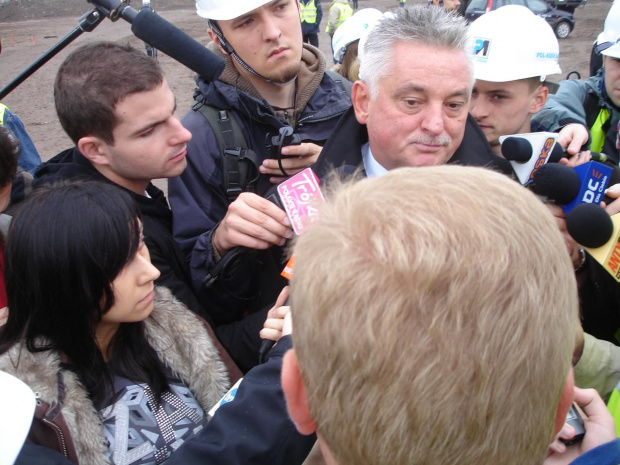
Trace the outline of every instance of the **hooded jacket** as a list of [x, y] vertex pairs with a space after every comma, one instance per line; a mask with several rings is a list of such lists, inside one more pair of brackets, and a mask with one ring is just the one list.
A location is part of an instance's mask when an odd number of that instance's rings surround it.
[[[230, 323], [273, 303], [286, 282], [279, 275], [285, 265], [281, 247], [272, 247], [266, 251], [243, 250], [236, 261], [210, 286], [206, 287], [207, 277], [215, 267], [219, 258], [212, 247], [212, 233], [225, 215], [229, 205], [223, 184], [222, 158], [215, 134], [220, 128], [212, 128], [199, 111], [191, 110], [184, 116], [182, 123], [193, 135], [187, 147], [188, 166], [181, 176], [169, 180], [169, 199], [174, 212], [173, 221], [174, 237], [188, 258], [194, 289], [213, 304], [208, 310], [216, 324]], [[256, 153], [260, 162], [271, 157], [266, 145], [266, 135], [275, 136], [283, 126], [292, 125], [303, 142], [311, 142], [322, 146], [331, 134], [340, 116], [351, 106], [350, 99], [341, 84], [334, 81], [324, 73], [325, 61], [320, 52], [309, 44], [304, 44], [301, 67], [298, 76], [295, 110], [276, 110], [267, 103], [248, 80], [238, 73], [230, 58], [212, 47], [213, 51], [225, 58], [227, 65], [219, 80], [209, 83], [198, 77], [195, 95], [196, 106], [206, 105], [226, 111], [238, 122], [248, 146]], [[260, 175], [256, 194], [266, 197], [273, 186], [269, 182], [269, 176]]]
[[606, 154], [617, 167], [620, 157], [618, 147], [618, 125], [620, 121], [620, 111], [609, 98], [605, 89], [604, 78], [605, 80], [604, 69], [601, 69], [597, 75], [585, 80], [568, 80], [562, 81], [556, 94], [551, 95], [542, 110], [533, 116], [533, 121], [546, 131], [557, 132], [566, 125], [573, 123], [578, 123], [586, 126], [590, 132], [587, 122], [591, 116], [586, 114], [586, 102], [592, 96], [598, 99], [598, 107], [593, 109], [598, 113], [602, 109], [608, 109], [609, 117], [603, 127], [605, 134], [604, 142], [601, 152]]
[[[0, 369], [20, 379], [33, 390], [37, 399], [33, 423], [28, 437], [28, 441], [57, 450], [75, 463], [91, 465], [101, 465], [110, 463], [105, 455], [106, 442], [98, 412], [75, 373], [62, 367], [60, 354], [53, 351], [31, 352], [19, 343], [0, 356]], [[178, 302], [166, 288], [156, 287], [153, 312], [145, 321], [146, 337], [149, 344], [157, 353], [162, 363], [178, 375], [188, 387], [204, 411], [208, 412], [228, 389], [230, 384], [226, 370], [210, 337], [199, 319]]]

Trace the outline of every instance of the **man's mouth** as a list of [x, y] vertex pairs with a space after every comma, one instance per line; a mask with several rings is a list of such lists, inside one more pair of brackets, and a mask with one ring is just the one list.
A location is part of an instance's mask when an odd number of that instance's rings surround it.
[[269, 54], [268, 58], [272, 58], [273, 57], [278, 56], [287, 50], [289, 50], [285, 47], [281, 47], [273, 51]]
[[182, 148], [184, 149], [172, 157], [171, 156], [170, 161], [178, 161], [186, 157], [187, 153], [187, 150], [186, 147]]

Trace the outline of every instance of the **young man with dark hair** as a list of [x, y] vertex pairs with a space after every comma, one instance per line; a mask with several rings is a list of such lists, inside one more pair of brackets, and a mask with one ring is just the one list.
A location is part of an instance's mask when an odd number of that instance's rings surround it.
[[[179, 176], [186, 167], [186, 146], [192, 135], [182, 125], [176, 114], [176, 102], [157, 61], [128, 46], [109, 42], [97, 42], [84, 45], [70, 54], [60, 67], [55, 83], [54, 93], [57, 112], [61, 124], [76, 146], [62, 152], [43, 165], [37, 173], [34, 186], [60, 179], [92, 179], [110, 182], [130, 192], [140, 209], [143, 217], [145, 241], [150, 250], [152, 263], [162, 272], [156, 284], [168, 287], [176, 297], [193, 311], [212, 323], [205, 307], [209, 302], [199, 300], [191, 288], [189, 274], [184, 258], [172, 237], [172, 213], [163, 192], [151, 183], [152, 179]], [[213, 329], [226, 350], [220, 349], [231, 370], [231, 378], [237, 378], [240, 374], [226, 351], [231, 352], [233, 359], [246, 363], [255, 360], [253, 353], [248, 356], [243, 345], [243, 328], [229, 326]]]

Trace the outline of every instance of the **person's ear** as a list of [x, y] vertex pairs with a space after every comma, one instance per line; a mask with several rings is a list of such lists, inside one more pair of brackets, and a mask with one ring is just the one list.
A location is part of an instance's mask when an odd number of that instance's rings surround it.
[[365, 82], [358, 80], [353, 85], [351, 93], [351, 98], [357, 121], [361, 124], [366, 124], [369, 116], [369, 108], [371, 100], [370, 88], [368, 86]]
[[531, 114], [535, 114], [539, 112], [543, 108], [547, 101], [549, 93], [549, 89], [544, 85], [539, 85], [535, 91], [532, 100], [530, 111]]
[[209, 28], [207, 32], [212, 41], [215, 42], [216, 46], [220, 49], [221, 52], [227, 55], [231, 53], [228, 53], [232, 50], [228, 44], [228, 43], [224, 42], [226, 46], [226, 47], [222, 44], [223, 40], [220, 37], [216, 32], [214, 32], [212, 28]]
[[558, 434], [566, 422], [566, 418], [570, 407], [574, 400], [574, 380], [573, 369], [571, 366], [565, 384], [562, 391], [556, 414], [553, 436], [554, 438]]
[[108, 165], [107, 152], [107, 148], [108, 144], [96, 136], [86, 136], [79, 139], [77, 143], [77, 146], [80, 152], [94, 165]]
[[301, 376], [294, 349], [285, 353], [283, 361], [281, 379], [282, 383], [282, 387], [290, 416], [300, 434], [308, 435], [316, 432], [316, 426], [310, 415], [307, 401], [306, 392]]

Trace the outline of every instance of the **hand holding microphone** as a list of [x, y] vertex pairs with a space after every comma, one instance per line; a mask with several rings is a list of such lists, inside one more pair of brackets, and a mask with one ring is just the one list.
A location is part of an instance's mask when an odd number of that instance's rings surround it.
[[[596, 162], [589, 162], [574, 168], [556, 163], [549, 163], [539, 168], [533, 175], [532, 180], [528, 186], [534, 193], [554, 202], [558, 205], [548, 205], [558, 224], [558, 228], [563, 234], [568, 252], [577, 271], [582, 266], [585, 258], [583, 250], [577, 247], [575, 240], [582, 245], [586, 245], [573, 235], [568, 227], [568, 219], [571, 211], [580, 205], [587, 205], [594, 208], [593, 215], [602, 215], [608, 218], [604, 210], [598, 207], [602, 200], [603, 193], [608, 181], [609, 176], [603, 176], [603, 172], [611, 172], [611, 168]], [[586, 208], [586, 212], [591, 210]]]
[[557, 134], [548, 132], [539, 132], [502, 136], [499, 138], [501, 145], [502, 155], [510, 162], [515, 173], [521, 184], [528, 184], [532, 179], [533, 174], [541, 167], [550, 161], [555, 162], [559, 161], [562, 157], [564, 152], [562, 148], [556, 144]]
[[561, 206], [566, 214], [578, 205], [586, 203], [599, 205], [604, 199], [604, 192], [613, 176], [620, 178], [620, 170], [614, 171], [610, 167], [597, 162], [591, 161], [573, 168], [555, 163], [547, 164], [539, 168], [531, 177], [531, 181], [527, 186], [536, 194], [554, 201]]
[[620, 283], [620, 213], [610, 217], [604, 209], [597, 205], [584, 203], [574, 208], [566, 217], [566, 224], [568, 231], [575, 240], [584, 247], [588, 254], [598, 262], [609, 273]]

